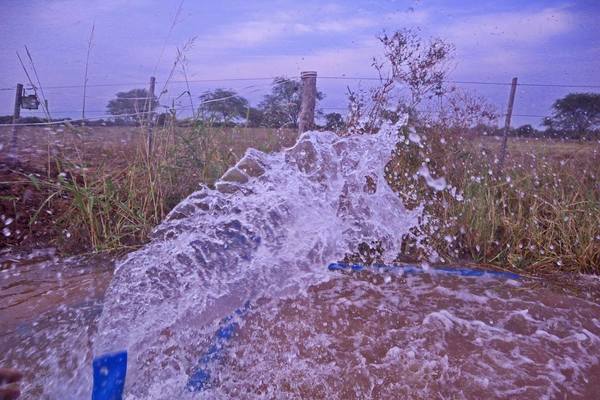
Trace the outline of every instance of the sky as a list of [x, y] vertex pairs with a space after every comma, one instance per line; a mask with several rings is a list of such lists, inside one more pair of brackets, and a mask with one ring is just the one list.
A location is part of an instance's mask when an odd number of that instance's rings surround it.
[[[366, 0], [327, 1], [243, 0], [169, 0], [33, 0], [27, 1], [1, 0], [0, 10], [0, 115], [12, 114], [15, 83], [28, 83], [15, 52], [28, 63], [24, 46], [29, 48], [53, 117], [81, 115], [84, 75], [90, 31], [94, 27], [88, 70], [87, 117], [106, 115], [106, 104], [116, 92], [144, 86], [151, 75], [156, 76], [158, 93], [167, 90], [161, 96], [161, 104], [189, 104], [189, 99], [180, 96], [186, 89], [182, 67], [175, 69], [170, 86], [164, 86], [179, 50], [185, 55], [186, 72], [194, 97], [218, 87], [235, 89], [256, 104], [269, 89], [270, 80], [216, 81], [220, 79], [245, 78], [295, 77], [305, 70], [316, 70], [320, 77], [375, 77], [371, 59], [382, 55], [377, 35], [405, 28], [416, 29], [423, 38], [439, 37], [455, 45], [456, 51], [449, 73], [450, 80], [509, 83], [514, 76], [522, 83], [565, 85], [591, 85], [597, 88], [520, 86], [517, 92], [514, 114], [527, 116], [513, 118], [515, 126], [527, 123], [539, 124], [539, 115], [548, 115], [552, 102], [570, 92], [600, 91], [600, 2], [596, 0], [581, 1], [465, 0], [376, 1]], [[346, 88], [369, 84], [355, 79], [342, 80], [318, 79], [318, 87], [327, 97], [320, 103], [326, 111], [347, 107]], [[460, 84], [462, 88], [484, 96], [502, 112], [506, 108], [509, 86]], [[23, 111], [23, 116], [42, 114]]]

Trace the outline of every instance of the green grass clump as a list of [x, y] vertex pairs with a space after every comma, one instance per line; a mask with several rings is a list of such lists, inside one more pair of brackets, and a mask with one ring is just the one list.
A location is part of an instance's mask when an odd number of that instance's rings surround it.
[[[421, 134], [421, 145], [408, 141], [399, 145], [392, 161], [388, 166], [388, 178], [391, 185], [408, 200], [404, 201], [410, 208], [422, 203], [429, 218], [414, 230], [412, 239], [408, 237], [403, 256], [410, 258], [430, 257], [433, 250], [444, 262], [470, 261], [535, 273], [563, 271], [589, 273], [600, 273], [600, 187], [597, 180], [600, 175], [600, 146], [594, 142], [564, 142], [545, 139], [534, 140], [512, 139], [509, 148], [509, 156], [503, 169], [499, 170], [496, 158], [500, 144], [495, 138], [466, 137], [446, 134], [439, 130], [429, 129]], [[426, 165], [434, 177], [445, 177], [448, 185], [444, 191], [434, 191], [417, 172], [422, 165]]]

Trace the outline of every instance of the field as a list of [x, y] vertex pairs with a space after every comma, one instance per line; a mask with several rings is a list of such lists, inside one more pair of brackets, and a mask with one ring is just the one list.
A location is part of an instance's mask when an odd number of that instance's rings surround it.
[[[147, 141], [147, 129], [142, 127], [90, 127], [70, 126], [40, 127], [24, 126], [17, 129], [17, 155], [22, 169], [42, 173], [54, 170], [56, 160], [84, 161], [87, 168], [109, 167], [113, 169], [127, 166], [131, 156]], [[229, 151], [238, 158], [250, 145], [265, 151], [273, 151], [294, 143], [296, 136], [295, 131], [287, 129], [279, 130], [267, 128], [210, 128], [211, 138], [220, 151]], [[12, 127], [0, 127], [0, 162], [6, 164], [11, 145]], [[187, 127], [177, 127], [175, 132], [167, 132], [182, 139], [186, 133], [190, 133], [194, 129]], [[160, 138], [165, 136], [167, 128], [155, 128], [155, 134]], [[193, 141], [192, 137], [187, 138]]]
[[139, 127], [67, 127], [23, 127], [18, 130], [17, 153], [18, 164], [9, 159], [12, 133], [10, 128], [0, 129], [0, 144], [2, 151], [0, 160], [0, 217], [6, 228], [0, 238], [0, 247], [17, 245], [31, 247], [53, 245], [66, 254], [105, 250], [126, 249], [143, 243], [152, 227], [159, 223], [172, 207], [203, 183], [210, 185], [241, 157], [249, 146], [268, 152], [292, 145], [296, 137], [296, 131], [255, 128], [171, 127], [154, 129], [154, 144], [152, 154], [147, 153], [147, 130]]
[[[495, 137], [465, 137], [432, 130], [422, 134], [422, 146], [399, 145], [387, 171], [389, 182], [410, 208], [424, 203], [429, 220], [404, 239], [405, 247], [398, 261], [473, 262], [537, 274], [561, 271], [600, 273], [600, 145], [595, 142], [510, 138], [506, 165], [501, 170], [496, 159], [501, 142]], [[293, 130], [197, 127], [155, 128], [155, 146], [150, 156], [146, 150], [147, 131], [138, 127], [103, 127], [21, 128], [18, 133], [19, 165], [9, 165], [10, 128], [0, 131], [3, 167], [0, 173], [0, 215], [5, 226], [1, 246], [55, 246], [64, 254], [111, 250], [127, 251], [145, 242], [151, 229], [182, 199], [203, 183], [210, 185], [251, 146], [264, 151], [275, 151], [293, 144], [297, 135]], [[432, 174], [448, 181], [446, 190], [432, 190], [417, 172], [422, 165], [427, 165]]]
[[[563, 141], [543, 139], [509, 139], [508, 155], [504, 167], [500, 167], [498, 160], [500, 142], [499, 138], [454, 136], [432, 130], [423, 136], [422, 148], [411, 142], [400, 146], [388, 172], [392, 184], [405, 198], [405, 203], [412, 207], [423, 203], [430, 219], [415, 232], [416, 239], [408, 240], [404, 255], [413, 258], [432, 257], [424, 249], [433, 249], [441, 261], [465, 260], [535, 274], [571, 272], [600, 273], [600, 145], [596, 142]], [[433, 176], [444, 176], [447, 182], [446, 190], [432, 190], [417, 173], [421, 165], [427, 165]]]

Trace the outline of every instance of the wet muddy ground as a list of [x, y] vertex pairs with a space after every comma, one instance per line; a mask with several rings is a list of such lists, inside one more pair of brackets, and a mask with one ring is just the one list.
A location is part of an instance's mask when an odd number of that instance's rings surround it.
[[[531, 281], [480, 277], [470, 278], [434, 273], [411, 274], [337, 271], [327, 281], [309, 286], [304, 292], [289, 297], [255, 300], [221, 359], [211, 365], [211, 383], [207, 390], [193, 394], [205, 398], [361, 398], [390, 399], [394, 398], [441, 399], [509, 398], [514, 399], [548, 398], [593, 399], [600, 390], [600, 305], [594, 298], [594, 290], [600, 288], [600, 282], [594, 278], [585, 278], [585, 289], [577, 293], [539, 285]], [[52, 384], [52, 394], [83, 399], [89, 396], [91, 351], [96, 319], [101, 312], [104, 292], [112, 277], [112, 261], [98, 257], [59, 260], [50, 249], [35, 252], [24, 258], [8, 254], [1, 256], [0, 365], [20, 367], [26, 375], [23, 384], [24, 398], [49, 398], [43, 386]], [[64, 388], [82, 387], [79, 393], [61, 393], [57, 379], [66, 380]]]
[[227, 350], [224, 360], [211, 366], [214, 388], [206, 391], [206, 398], [297, 398], [390, 399], [401, 398], [424, 399], [475, 399], [488, 398], [521, 399], [546, 398], [593, 399], [600, 390], [600, 305], [582, 293], [580, 297], [521, 281], [490, 278], [468, 278], [435, 273], [415, 275], [383, 275], [367, 272], [338, 273], [332, 280], [309, 287], [305, 295], [286, 299], [266, 300], [253, 308]]
[[[81, 368], [91, 374], [90, 340], [95, 326], [95, 319], [101, 312], [104, 293], [112, 277], [113, 261], [99, 256], [62, 259], [56, 257], [55, 250], [50, 248], [25, 253], [7, 252], [0, 255], [0, 366], [19, 368], [25, 375], [21, 387], [23, 398], [43, 398], [44, 387], [53, 376], [69, 376], [63, 372]], [[71, 374], [75, 380], [77, 374]]]

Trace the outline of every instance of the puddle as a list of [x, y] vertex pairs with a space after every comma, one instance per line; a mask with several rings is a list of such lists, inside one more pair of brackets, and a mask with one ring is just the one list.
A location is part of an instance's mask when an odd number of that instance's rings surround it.
[[[71, 380], [77, 381], [83, 392], [90, 390], [86, 387], [91, 363], [91, 336], [95, 330], [96, 320], [101, 311], [104, 293], [112, 277], [113, 262], [105, 257], [79, 257], [60, 259], [56, 257], [54, 249], [39, 249], [26, 254], [10, 253], [6, 252], [0, 256], [0, 341], [0, 366], [18, 368], [25, 374], [21, 388], [25, 398], [37, 398], [45, 392], [45, 387], [55, 381], [59, 387]], [[72, 391], [63, 398], [74, 398]]]

